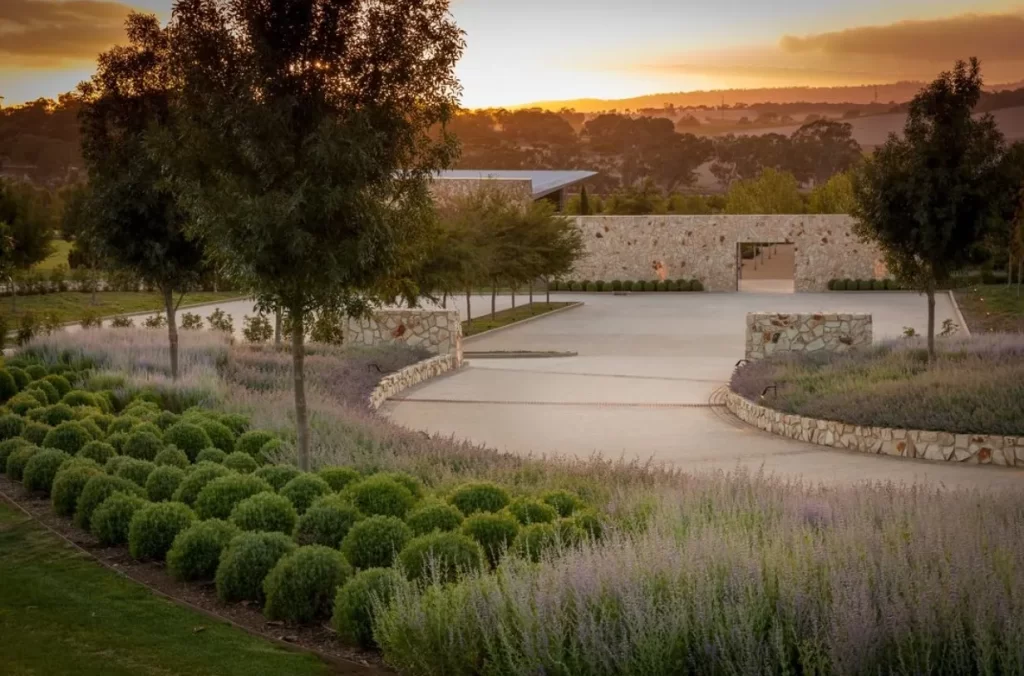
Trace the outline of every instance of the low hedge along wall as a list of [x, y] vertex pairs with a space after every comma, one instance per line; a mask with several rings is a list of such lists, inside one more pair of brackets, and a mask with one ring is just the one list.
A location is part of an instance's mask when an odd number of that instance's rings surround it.
[[549, 287], [551, 291], [597, 292], [615, 292], [619, 291], [636, 292], [700, 292], [705, 290], [701, 281], [696, 279], [679, 279], [677, 280], [653, 280], [625, 281], [617, 280], [607, 281], [599, 280], [565, 281], [557, 280], [550, 282]]
[[834, 291], [873, 291], [896, 290], [902, 290], [905, 288], [893, 279], [878, 280], [832, 279], [828, 282], [827, 289]]

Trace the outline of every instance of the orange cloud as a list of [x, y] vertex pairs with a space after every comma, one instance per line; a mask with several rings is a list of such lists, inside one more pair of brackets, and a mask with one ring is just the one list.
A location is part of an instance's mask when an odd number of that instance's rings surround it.
[[95, 0], [0, 0], [0, 61], [2, 69], [57, 68], [94, 61], [99, 53], [124, 40], [124, 22], [132, 7], [120, 3]]
[[894, 57], [902, 59], [936, 61], [949, 61], [955, 56], [962, 58], [976, 56], [985, 61], [1024, 61], [1024, 15], [1010, 13], [1006, 14], [971, 14], [932, 20], [909, 20], [887, 25], [858, 27], [803, 37], [786, 36], [781, 39], [780, 46], [784, 51], [795, 54], [818, 53], [834, 56]]

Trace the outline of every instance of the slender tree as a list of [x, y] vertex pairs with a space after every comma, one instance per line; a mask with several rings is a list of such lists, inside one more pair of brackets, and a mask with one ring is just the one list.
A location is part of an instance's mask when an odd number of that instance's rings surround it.
[[86, 203], [90, 215], [82, 220], [90, 227], [80, 234], [97, 254], [114, 267], [128, 270], [161, 292], [167, 317], [171, 376], [178, 378], [178, 340], [176, 312], [185, 291], [198, 281], [203, 271], [203, 247], [186, 233], [186, 214], [162, 173], [161, 164], [148, 153], [153, 138], [170, 124], [170, 110], [176, 87], [168, 67], [169, 48], [168, 35], [154, 16], [132, 13], [126, 23], [128, 44], [100, 54], [96, 74], [79, 87], [83, 103], [81, 115], [82, 150], [89, 176], [90, 190]]
[[16, 284], [13, 276], [18, 272], [24, 272], [48, 256], [52, 249], [53, 227], [35, 189], [30, 184], [0, 179], [0, 224], [4, 224], [6, 241], [0, 265], [0, 281], [9, 283], [12, 291], [12, 312], [16, 307]]
[[267, 309], [283, 308], [290, 322], [299, 467], [308, 469], [310, 442], [304, 380], [304, 331], [312, 312], [366, 312], [367, 302], [401, 264], [402, 241], [423, 228], [433, 208], [426, 188], [431, 175], [452, 163], [457, 147], [449, 133], [431, 133], [450, 119], [457, 107], [460, 88], [453, 69], [463, 49], [463, 35], [452, 20], [446, 0], [178, 0], [172, 16], [176, 73], [183, 83], [178, 135], [161, 145], [174, 180], [185, 193], [195, 232], [203, 238], [215, 259]]
[[942, 74], [912, 100], [903, 137], [892, 136], [861, 169], [855, 182], [857, 229], [864, 238], [877, 243], [886, 256], [889, 270], [905, 283], [926, 293], [928, 306], [928, 352], [935, 359], [935, 293], [939, 285], [948, 281], [952, 273], [967, 263], [972, 245], [982, 240], [993, 219], [993, 209], [1006, 185], [1002, 171], [1005, 142], [991, 115], [972, 116], [983, 90], [979, 62], [973, 58], [970, 63], [958, 62], [953, 70]]
[[580, 194], [579, 211], [580, 215], [590, 215], [590, 206], [589, 197], [585, 186], [583, 186]]

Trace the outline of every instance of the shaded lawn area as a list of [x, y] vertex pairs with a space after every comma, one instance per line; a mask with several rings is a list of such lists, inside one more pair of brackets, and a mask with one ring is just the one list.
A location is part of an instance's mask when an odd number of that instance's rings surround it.
[[535, 302], [497, 312], [493, 317], [488, 313], [463, 322], [463, 336], [467, 337], [537, 316], [574, 304], [569, 302], [555, 302], [549, 303]]
[[62, 239], [55, 239], [51, 241], [52, 248], [52, 252], [46, 259], [33, 266], [33, 270], [40, 272], [48, 272], [56, 268], [61, 265], [68, 267], [68, 256], [72, 248], [72, 243]]
[[289, 651], [151, 594], [147, 589], [104, 568], [54, 536], [7, 503], [0, 500], [0, 664], [0, 673], [11, 676], [72, 674], [86, 676], [163, 674], [265, 676], [279, 675], [299, 676], [331, 674], [330, 668], [313, 656]]
[[965, 288], [954, 291], [958, 303], [970, 330], [974, 333], [1005, 332], [1024, 332], [1024, 287], [1019, 292], [1016, 284], [1009, 287], [1005, 285], [990, 285]]
[[[91, 305], [92, 294], [77, 292], [63, 292], [58, 293], [18, 296], [14, 302], [16, 310], [12, 311], [12, 299], [8, 297], [0, 299], [0, 310], [7, 319], [9, 331], [17, 328], [23, 316], [32, 313], [37, 321], [41, 321], [52, 312], [61, 323], [80, 321], [91, 313], [105, 317], [114, 315], [138, 312], [163, 310], [163, 298], [159, 293], [136, 292], [97, 292], [96, 297], [97, 305]], [[238, 291], [226, 292], [196, 292], [186, 294], [181, 305], [218, 302], [239, 297]]]

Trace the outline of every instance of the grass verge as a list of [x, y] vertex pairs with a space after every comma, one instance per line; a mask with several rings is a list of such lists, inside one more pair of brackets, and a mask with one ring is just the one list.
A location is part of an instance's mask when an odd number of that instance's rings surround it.
[[956, 299], [969, 329], [974, 333], [1015, 333], [1024, 332], [1024, 289], [1019, 290], [1017, 286], [995, 285], [986, 285], [954, 290]]
[[115, 675], [165, 674], [318, 675], [331, 673], [329, 667], [311, 655], [287, 651], [151, 594], [144, 588], [97, 565], [7, 504], [0, 500], [0, 614], [0, 633], [4, 638], [0, 663], [8, 676], [35, 674]]
[[568, 302], [534, 302], [500, 311], [493, 315], [487, 314], [463, 323], [463, 337], [468, 337], [548, 313], [573, 304]]
[[[97, 305], [91, 305], [92, 294], [76, 292], [62, 292], [41, 295], [19, 296], [13, 302], [10, 297], [2, 299], [3, 314], [7, 316], [9, 330], [15, 329], [25, 315], [31, 313], [38, 322], [53, 313], [61, 323], [80, 321], [90, 314], [105, 316], [163, 310], [163, 300], [160, 294], [143, 292], [101, 292], [96, 294]], [[203, 292], [187, 293], [181, 305], [217, 302], [239, 297], [238, 291], [226, 292]]]
[[48, 272], [62, 265], [68, 268], [68, 262], [69, 254], [73, 246], [71, 242], [61, 239], [55, 239], [51, 241], [52, 247], [51, 254], [45, 259], [34, 266], [32, 269], [38, 272]]

